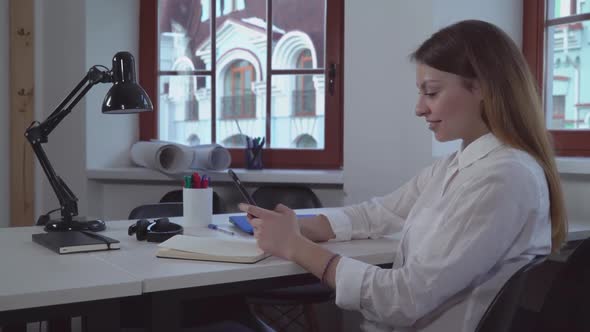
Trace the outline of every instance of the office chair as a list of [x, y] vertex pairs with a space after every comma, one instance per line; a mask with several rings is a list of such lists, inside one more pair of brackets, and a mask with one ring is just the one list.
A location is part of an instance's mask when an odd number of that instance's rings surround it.
[[546, 300], [540, 312], [537, 326], [535, 326], [535, 330], [540, 332], [559, 331], [590, 331], [590, 315], [588, 315], [588, 309], [590, 305], [590, 238], [567, 244], [573, 248], [562, 269], [557, 276], [552, 286], [547, 295]]
[[129, 214], [128, 219], [144, 219], [153, 218], [174, 217], [183, 216], [183, 207], [182, 203], [156, 203], [154, 204], [147, 204], [138, 206], [133, 209]]
[[590, 239], [582, 241], [576, 241], [566, 244], [559, 255], [536, 258], [516, 272], [506, 283], [489, 306], [476, 328], [476, 332], [506, 332], [529, 331], [543, 332], [558, 331], [590, 331], [590, 320], [586, 311], [589, 303], [588, 296], [590, 289]]
[[[499, 332], [522, 331], [529, 331], [531, 322], [530, 319], [522, 319], [526, 312], [520, 309], [521, 301], [525, 295], [526, 283], [533, 271], [545, 264], [548, 264], [545, 256], [540, 256], [535, 258], [514, 273], [503, 286], [488, 307], [480, 321], [475, 331], [478, 332]], [[540, 310], [540, 304], [536, 307]]]
[[[183, 199], [183, 192], [180, 188], [180, 190], [173, 190], [168, 192], [160, 199], [160, 203], [181, 203], [182, 205]], [[213, 191], [213, 214], [219, 214], [226, 213], [227, 211], [225, 204], [223, 200], [217, 192]]]
[[[283, 331], [297, 323], [307, 331], [318, 331], [319, 325], [313, 308], [314, 304], [330, 301], [334, 299], [334, 292], [328, 287], [318, 282], [314, 284], [263, 291], [252, 295], [247, 298], [248, 302], [252, 304], [256, 313], [276, 329]], [[310, 188], [302, 186], [284, 185], [267, 185], [257, 188], [252, 195], [258, 206], [268, 209], [274, 209], [277, 204], [281, 203], [293, 209], [314, 208], [322, 208], [321, 201]], [[300, 322], [301, 315], [305, 318], [306, 326]]]

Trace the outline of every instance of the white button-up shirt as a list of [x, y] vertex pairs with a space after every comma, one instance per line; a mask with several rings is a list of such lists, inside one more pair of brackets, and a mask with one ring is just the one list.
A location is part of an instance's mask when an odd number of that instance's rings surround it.
[[365, 319], [363, 329], [369, 331], [473, 331], [497, 292], [513, 273], [536, 255], [549, 255], [551, 247], [551, 233], [548, 186], [542, 168], [529, 154], [502, 144], [491, 134], [485, 134], [464, 149], [436, 162], [393, 193], [357, 205], [331, 210], [325, 213], [338, 240], [373, 238], [401, 231], [401, 237], [392, 269], [384, 269], [345, 257], [340, 260], [336, 270], [336, 304], [342, 308], [360, 311]]

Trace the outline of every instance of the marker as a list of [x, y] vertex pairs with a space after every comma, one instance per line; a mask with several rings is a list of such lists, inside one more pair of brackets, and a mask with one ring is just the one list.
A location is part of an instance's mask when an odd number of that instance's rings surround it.
[[229, 235], [235, 235], [235, 233], [231, 231], [221, 228], [214, 224], [208, 224], [208, 228], [210, 229], [219, 231]]
[[198, 172], [194, 172], [192, 176], [192, 188], [201, 188], [200, 186], [201, 182], [201, 178]]
[[186, 175], [185, 177], [184, 175], [184, 187], [187, 188], [191, 188], [192, 186], [192, 177], [190, 175]]

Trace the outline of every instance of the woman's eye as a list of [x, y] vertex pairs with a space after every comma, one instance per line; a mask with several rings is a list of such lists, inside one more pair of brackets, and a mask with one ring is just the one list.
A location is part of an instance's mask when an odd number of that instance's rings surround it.
[[434, 97], [437, 93], [438, 92], [424, 92], [423, 95], [430, 97]]

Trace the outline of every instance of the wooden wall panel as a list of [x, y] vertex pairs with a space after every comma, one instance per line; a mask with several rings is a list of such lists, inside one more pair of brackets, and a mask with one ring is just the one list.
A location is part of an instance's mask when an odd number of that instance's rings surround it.
[[10, 189], [11, 226], [28, 226], [34, 224], [34, 167], [35, 161], [31, 147], [24, 137], [24, 131], [30, 125], [34, 118], [34, 0], [10, 0], [10, 126], [11, 130], [10, 157]]

